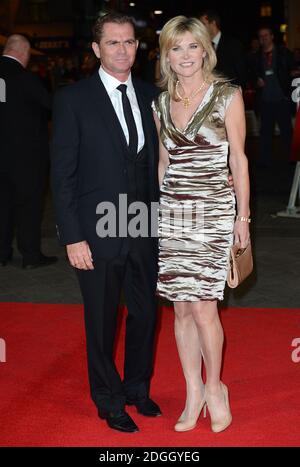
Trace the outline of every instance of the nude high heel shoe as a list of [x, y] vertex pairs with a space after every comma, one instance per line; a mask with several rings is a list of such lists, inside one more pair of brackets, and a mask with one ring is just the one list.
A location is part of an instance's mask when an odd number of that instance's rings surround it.
[[203, 409], [203, 415], [205, 419], [206, 417], [206, 401], [204, 397], [201, 402], [198, 414], [194, 417], [193, 418], [185, 419], [184, 418], [183, 414], [181, 415], [176, 424], [174, 428], [175, 431], [179, 432], [183, 432], [191, 430], [195, 428], [198, 420]]
[[[177, 423], [180, 422], [184, 421], [186, 417], [185, 413], [186, 411], [186, 406], [185, 408], [181, 414], [177, 421]], [[202, 391], [203, 393], [203, 399], [200, 405], [201, 407], [205, 396], [205, 387], [204, 385], [204, 390]]]
[[[226, 410], [226, 415], [221, 417], [213, 417], [212, 414], [213, 411], [210, 411], [209, 407], [209, 403], [208, 405], [208, 409], [210, 413], [211, 419], [211, 428], [213, 432], [217, 433], [223, 431], [230, 425], [232, 421], [232, 417], [229, 404], [229, 400], [228, 389], [226, 385], [221, 382], [222, 391], [224, 399]], [[206, 397], [206, 401], [208, 399], [207, 395]]]

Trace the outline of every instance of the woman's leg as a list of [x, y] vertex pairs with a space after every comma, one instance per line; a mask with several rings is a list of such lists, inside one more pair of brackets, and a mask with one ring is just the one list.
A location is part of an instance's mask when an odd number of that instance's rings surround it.
[[214, 423], [220, 428], [222, 424], [228, 426], [231, 420], [231, 416], [228, 403], [228, 399], [225, 393], [226, 389], [220, 380], [221, 367], [222, 363], [222, 354], [224, 338], [223, 329], [219, 317], [217, 305], [217, 301], [200, 301], [191, 303], [193, 317], [196, 324], [201, 341], [202, 351], [206, 372], [206, 377], [205, 390], [206, 400], [213, 424]]
[[200, 339], [196, 324], [194, 320], [190, 303], [186, 302], [174, 302], [175, 320], [175, 335], [178, 351], [186, 382], [186, 404], [183, 412], [178, 421], [183, 421], [193, 419], [197, 419], [199, 415], [200, 405], [204, 395], [204, 387], [202, 379], [201, 370], [202, 359]]
[[216, 301], [201, 301], [197, 302], [191, 302], [190, 307], [192, 310], [192, 315], [197, 328], [202, 345], [202, 350], [206, 371], [206, 387], [207, 391], [218, 391], [220, 387], [220, 376], [222, 360], [222, 353], [224, 337], [222, 326], [219, 317]]

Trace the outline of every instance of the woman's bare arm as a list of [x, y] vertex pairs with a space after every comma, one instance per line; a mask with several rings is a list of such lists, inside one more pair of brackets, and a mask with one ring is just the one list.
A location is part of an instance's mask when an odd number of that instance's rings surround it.
[[[237, 216], [250, 217], [250, 212], [249, 200], [250, 196], [250, 186], [248, 168], [248, 161], [245, 152], [246, 125], [243, 99], [240, 91], [237, 91], [233, 97], [226, 111], [225, 118], [225, 123], [229, 144], [230, 151], [229, 162], [230, 169], [232, 174], [237, 201]], [[241, 221], [236, 221], [235, 226], [235, 242], [240, 242], [242, 247], [246, 246], [249, 240], [249, 223]]]
[[159, 186], [161, 186], [165, 173], [166, 170], [169, 164], [169, 156], [168, 152], [162, 143], [160, 137], [160, 122], [155, 112], [153, 112], [155, 122], [158, 134], [159, 142], [159, 157], [158, 172]]

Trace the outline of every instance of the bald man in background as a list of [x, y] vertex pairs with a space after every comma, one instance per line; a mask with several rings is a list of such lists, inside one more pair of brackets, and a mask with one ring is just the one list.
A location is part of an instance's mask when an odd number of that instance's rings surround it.
[[50, 265], [57, 261], [57, 257], [47, 257], [41, 253], [41, 229], [43, 196], [45, 188], [49, 158], [47, 121], [48, 113], [51, 108], [51, 97], [36, 76], [26, 70], [30, 57], [30, 42], [22, 35], [14, 34], [8, 38], [0, 62], [0, 78], [5, 81], [6, 93], [5, 100], [0, 103], [0, 211], [1, 215], [0, 224], [0, 265], [5, 266], [12, 258], [13, 251], [12, 246], [14, 230], [16, 226], [17, 245], [22, 257], [22, 268], [31, 268]]

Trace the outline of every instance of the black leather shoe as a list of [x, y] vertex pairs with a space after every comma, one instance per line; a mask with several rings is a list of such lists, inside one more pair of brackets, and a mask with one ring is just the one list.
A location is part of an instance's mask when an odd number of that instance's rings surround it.
[[116, 430], [123, 432], [129, 433], [138, 432], [139, 430], [137, 426], [132, 419], [124, 410], [114, 413], [108, 412], [104, 412], [98, 409], [98, 414], [101, 419], [105, 419], [109, 427]]
[[22, 264], [22, 268], [25, 269], [34, 269], [39, 267], [48, 266], [49, 266], [57, 262], [58, 260], [59, 259], [55, 256], [46, 256], [42, 254], [40, 254], [40, 256], [38, 260], [36, 261], [29, 261], [23, 260]]
[[160, 416], [163, 414], [162, 413], [158, 405], [153, 401], [149, 398], [145, 398], [143, 399], [134, 401], [128, 400], [126, 402], [127, 405], [134, 405], [139, 413], [145, 416], [154, 417]]

